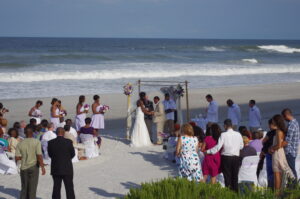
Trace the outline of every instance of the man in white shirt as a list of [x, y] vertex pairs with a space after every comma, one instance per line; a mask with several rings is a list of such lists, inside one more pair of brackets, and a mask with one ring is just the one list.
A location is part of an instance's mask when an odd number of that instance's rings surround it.
[[222, 149], [221, 154], [221, 170], [224, 176], [225, 182], [225, 186], [237, 192], [238, 192], [238, 174], [239, 170], [240, 162], [239, 154], [240, 156], [240, 151], [244, 146], [242, 137], [240, 133], [233, 130], [232, 127], [232, 123], [230, 119], [226, 119], [224, 122], [224, 127], [226, 131], [226, 132], [222, 133], [218, 141], [218, 144], [214, 147], [210, 149], [205, 152], [207, 154], [215, 154]]
[[227, 100], [228, 110], [228, 114], [227, 118], [230, 119], [231, 119], [233, 127], [234, 130], [238, 130], [237, 129], [241, 120], [241, 111], [239, 106], [232, 101], [234, 100], [229, 99]]
[[67, 126], [68, 124], [70, 127], [69, 133], [73, 135], [77, 141], [78, 135], [78, 134], [76, 130], [74, 130], [76, 129], [72, 127], [72, 120], [70, 119], [68, 119], [65, 121]]
[[175, 100], [170, 99], [170, 95], [168, 94], [169, 93], [165, 94], [165, 100], [163, 102], [165, 113], [166, 120], [165, 125], [165, 133], [167, 133], [171, 134], [174, 130], [174, 122], [175, 118], [176, 104], [174, 101]]
[[250, 100], [249, 103], [249, 128], [252, 133], [257, 131], [260, 127], [261, 129], [261, 116], [259, 108], [256, 105], [256, 101], [254, 100]]
[[206, 111], [207, 115], [206, 118], [209, 124], [210, 123], [218, 123], [218, 105], [216, 101], [214, 101], [212, 95], [208, 94], [206, 97], [207, 102], [209, 102], [209, 105]]

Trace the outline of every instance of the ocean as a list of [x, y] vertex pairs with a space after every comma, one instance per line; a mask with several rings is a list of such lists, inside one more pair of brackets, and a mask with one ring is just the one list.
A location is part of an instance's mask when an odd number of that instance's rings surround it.
[[[213, 40], [191, 39], [117, 39], [95, 38], [0, 38], [0, 99], [9, 99], [39, 97], [45, 97], [86, 94], [122, 93], [122, 86], [129, 82], [134, 83], [139, 79], [146, 80], [174, 80], [183, 81], [188, 80], [191, 88], [202, 88], [228, 86], [264, 84], [291, 82], [300, 82], [300, 40], [295, 41], [287, 40]], [[145, 91], [159, 90], [157, 87], [144, 87]]]

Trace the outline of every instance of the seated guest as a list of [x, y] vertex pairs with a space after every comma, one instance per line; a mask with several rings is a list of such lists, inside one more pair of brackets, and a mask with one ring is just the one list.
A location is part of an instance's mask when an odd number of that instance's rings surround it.
[[204, 140], [205, 136], [203, 129], [200, 127], [195, 125], [194, 127], [193, 125], [194, 136], [198, 138], [199, 143], [202, 144]]
[[58, 136], [53, 132], [54, 130], [54, 125], [53, 123], [49, 123], [48, 126], [48, 130], [42, 137], [41, 142], [43, 151], [44, 159], [46, 164], [50, 164], [51, 161], [48, 154], [48, 142], [51, 140], [55, 139]]
[[186, 178], [191, 181], [193, 180], [197, 182], [198, 182], [204, 179], [203, 178], [200, 161], [199, 159], [198, 152], [199, 147], [198, 146], [198, 138], [194, 136], [194, 133], [193, 128], [190, 124], [186, 124], [182, 126], [182, 135], [179, 137], [176, 148], [176, 156], [180, 158], [179, 174], [181, 178], [182, 177]]
[[18, 131], [19, 137], [24, 138], [26, 137], [24, 131], [24, 130], [26, 126], [25, 120], [24, 122], [23, 120], [20, 122], [15, 122], [13, 126], [13, 128], [17, 129]]
[[70, 126], [69, 134], [70, 132], [75, 138], [76, 140], [78, 138], [78, 134], [76, 130], [74, 130], [76, 129], [72, 127], [72, 120], [71, 119], [68, 119], [64, 122], [66, 122], [66, 125]]
[[244, 147], [240, 150], [240, 164], [242, 164], [242, 161], [244, 157], [251, 156], [256, 156], [257, 154], [256, 149], [249, 145], [250, 140], [249, 139], [249, 138], [245, 136], [241, 137], [243, 138]]
[[8, 131], [9, 138], [8, 139], [9, 146], [8, 147], [8, 151], [10, 152], [10, 156], [14, 158], [15, 156], [16, 148], [18, 143], [22, 141], [21, 140], [19, 137], [17, 129], [13, 128], [10, 128]]
[[[219, 152], [215, 153], [217, 154], [206, 154], [203, 161], [202, 168], [203, 168], [204, 182], [206, 182], [209, 175], [211, 178], [211, 183], [214, 184], [216, 183], [216, 178], [219, 173], [220, 173], [221, 157]], [[219, 137], [220, 137], [222, 131], [218, 124], [214, 123], [208, 129], [208, 131], [206, 131], [206, 136], [203, 143], [202, 148], [201, 146], [202, 151], [205, 151], [210, 149], [217, 145]]]
[[251, 146], [258, 152], [256, 153], [260, 153], [263, 147], [262, 140], [261, 140], [263, 137], [263, 131], [259, 130], [253, 133], [253, 140], [248, 144]]
[[44, 133], [47, 132], [48, 128], [47, 130], [48, 124], [49, 123], [48, 120], [44, 119], [41, 121], [41, 128], [42, 126], [41, 131], [42, 132]]
[[252, 135], [250, 131], [244, 126], [240, 126], [239, 129], [240, 134], [243, 136], [245, 136], [249, 138], [249, 140], [252, 140]]
[[88, 158], [98, 157], [97, 142], [99, 141], [97, 137], [97, 133], [93, 127], [91, 127], [91, 118], [87, 117], [85, 120], [86, 125], [83, 127], [81, 127], [79, 136], [81, 141], [85, 146], [85, 156]]
[[0, 174], [17, 174], [17, 167], [15, 161], [9, 159], [6, 153], [7, 149], [8, 149], [9, 145], [7, 140], [3, 138], [4, 134], [2, 128], [0, 128]]

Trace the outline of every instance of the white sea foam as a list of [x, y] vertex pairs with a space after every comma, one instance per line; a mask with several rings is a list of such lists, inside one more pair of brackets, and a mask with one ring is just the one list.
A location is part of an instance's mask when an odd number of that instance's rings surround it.
[[298, 48], [293, 48], [283, 45], [261, 45], [263, 46], [258, 46], [260, 49], [270, 51], [284, 53], [300, 53], [300, 49]]
[[259, 63], [257, 62], [259, 61], [253, 58], [251, 59], [242, 59], [243, 62], [251, 63], [255, 64]]
[[81, 71], [80, 70], [74, 71], [36, 71], [14, 72], [10, 72], [0, 73], [1, 77], [0, 82], [39, 82], [57, 80], [109, 80], [126, 79], [149, 78], [170, 78], [186, 76], [239, 76], [244, 75], [267, 74], [300, 73], [300, 65], [266, 65], [241, 67], [230, 65], [226, 65], [208, 64], [199, 66], [199, 64], [177, 64], [175, 66], [165, 63], [155, 63], [155, 65], [144, 65], [140, 64], [140, 67], [137, 67], [138, 63], [136, 63], [130, 67], [126, 67], [126, 69], [119, 68], [96, 70], [97, 69]]
[[215, 52], [221, 52], [225, 51], [225, 49], [219, 48], [212, 46], [206, 46], [202, 48], [206, 51]]

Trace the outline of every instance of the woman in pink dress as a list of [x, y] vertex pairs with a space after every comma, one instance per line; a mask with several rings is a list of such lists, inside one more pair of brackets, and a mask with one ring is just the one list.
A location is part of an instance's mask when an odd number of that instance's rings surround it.
[[[220, 173], [221, 157], [219, 152], [215, 154], [209, 154], [205, 155], [202, 166], [204, 178], [205, 183], [209, 175], [211, 178], [211, 183], [214, 184], [216, 183], [216, 178], [219, 173]], [[216, 145], [221, 134], [221, 129], [218, 124], [214, 123], [215, 124], [212, 124], [210, 128], [207, 129], [206, 134], [203, 145], [202, 145], [201, 149], [203, 152], [208, 150], [212, 148]]]

